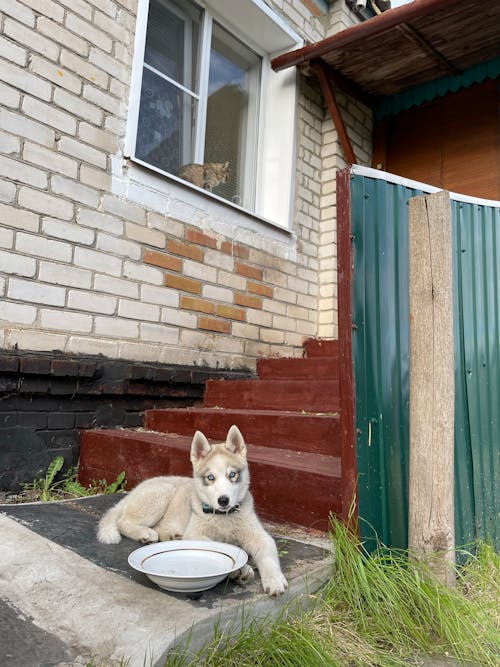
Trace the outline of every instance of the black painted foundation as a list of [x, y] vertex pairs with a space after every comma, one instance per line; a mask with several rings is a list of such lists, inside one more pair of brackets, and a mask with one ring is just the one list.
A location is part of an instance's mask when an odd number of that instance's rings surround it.
[[83, 429], [120, 427], [131, 428], [143, 426], [144, 410], [155, 408], [178, 408], [196, 405], [203, 399], [205, 381], [210, 378], [220, 379], [249, 377], [250, 373], [196, 367], [114, 360], [99, 356], [72, 356], [57, 352], [46, 353], [11, 350], [0, 352], [0, 491], [18, 492], [24, 484], [42, 476], [51, 460], [57, 455], [64, 455], [66, 467], [78, 464], [80, 434]]

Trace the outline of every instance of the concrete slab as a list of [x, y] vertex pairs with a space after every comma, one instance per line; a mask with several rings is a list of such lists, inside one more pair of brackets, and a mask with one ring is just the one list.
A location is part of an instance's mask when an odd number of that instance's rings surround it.
[[246, 588], [226, 581], [195, 599], [160, 590], [145, 577], [127, 566], [128, 554], [139, 544], [125, 537], [119, 545], [101, 545], [96, 541], [95, 530], [98, 519], [106, 509], [117, 501], [114, 496], [99, 496], [68, 501], [0, 506], [0, 654], [5, 667], [41, 667], [85, 665], [92, 658], [97, 665], [119, 665], [122, 659], [131, 667], [159, 666], [174, 647], [189, 643], [189, 650], [196, 651], [213, 636], [215, 625], [218, 630], [235, 631], [250, 620], [277, 615], [282, 609], [298, 600], [303, 602], [327, 580], [331, 570], [332, 556], [324, 541], [313, 539], [298, 530], [290, 537], [286, 528], [273, 526], [283, 567], [291, 587], [283, 598], [273, 599], [262, 594], [259, 577]]

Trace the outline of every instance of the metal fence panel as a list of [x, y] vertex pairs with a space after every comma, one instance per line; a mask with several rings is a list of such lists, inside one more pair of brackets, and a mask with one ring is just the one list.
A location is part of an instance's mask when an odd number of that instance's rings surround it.
[[[354, 251], [353, 315], [354, 322], [353, 345], [356, 391], [356, 413], [359, 508], [362, 534], [367, 538], [375, 533], [385, 545], [403, 548], [407, 547], [408, 501], [409, 389], [408, 200], [428, 188], [396, 178], [394, 182], [354, 172], [351, 179], [352, 228]], [[455, 407], [455, 501], [456, 543], [460, 546], [480, 537], [500, 544], [499, 522], [500, 366], [500, 278], [498, 264], [500, 257], [500, 208], [453, 200], [454, 322], [456, 390]]]
[[[471, 523], [462, 527], [464, 538], [478, 536], [495, 542], [498, 548], [500, 541], [500, 308], [500, 208], [454, 202], [453, 214], [456, 225], [456, 237], [455, 250], [457, 268], [455, 286], [457, 305], [458, 334], [460, 338], [460, 369], [464, 386], [463, 411], [469, 427], [462, 432], [467, 436], [459, 439], [460, 453], [464, 455], [460, 461], [468, 464], [467, 483], [470, 487], [463, 484], [456, 495], [462, 502], [463, 518]], [[466, 497], [473, 501], [473, 511], [468, 512]]]

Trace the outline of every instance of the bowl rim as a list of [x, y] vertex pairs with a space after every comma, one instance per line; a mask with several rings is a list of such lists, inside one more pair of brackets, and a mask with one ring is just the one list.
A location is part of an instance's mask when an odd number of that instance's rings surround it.
[[[130, 553], [127, 559], [130, 567], [149, 576], [153, 576], [167, 580], [196, 580], [223, 577], [243, 567], [248, 562], [248, 555], [241, 547], [228, 543], [205, 540], [174, 540], [153, 543], [141, 546]], [[191, 575], [181, 574], [177, 575], [159, 574], [147, 569], [143, 564], [149, 558], [157, 554], [183, 550], [213, 552], [221, 553], [232, 560], [233, 566], [228, 569], [213, 573]]]

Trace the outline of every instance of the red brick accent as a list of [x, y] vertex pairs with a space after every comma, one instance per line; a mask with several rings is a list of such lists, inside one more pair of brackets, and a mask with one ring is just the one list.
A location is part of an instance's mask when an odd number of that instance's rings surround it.
[[227, 254], [245, 259], [248, 259], [249, 255], [249, 251], [246, 247], [239, 245], [233, 243], [228, 241], [226, 241], [221, 244], [221, 251]]
[[215, 249], [217, 248], [217, 240], [201, 232], [196, 230], [188, 229], [185, 236], [187, 240], [193, 243]]
[[226, 305], [217, 305], [216, 310], [216, 314], [220, 317], [241, 321], [245, 321], [246, 317], [245, 311], [241, 309]]
[[165, 285], [174, 289], [178, 289], [178, 290], [192, 293], [197, 294], [201, 294], [202, 284], [198, 281], [188, 278], [171, 274], [165, 274]]
[[262, 309], [263, 302], [261, 298], [256, 296], [250, 296], [250, 295], [238, 293], [234, 295], [234, 303], [237, 305], [250, 308], [258, 309]]
[[182, 271], [182, 262], [179, 258], [170, 256], [156, 251], [146, 250], [144, 253], [144, 262], [155, 266], [170, 270], [177, 271]]
[[215, 307], [213, 303], [195, 297], [181, 296], [181, 308], [209, 314], [214, 314], [215, 310]]
[[254, 267], [248, 265], [242, 262], [236, 262], [235, 268], [235, 272], [241, 275], [258, 280], [263, 280], [263, 271]]
[[200, 316], [198, 319], [198, 328], [201, 329], [213, 331], [221, 333], [230, 333], [231, 327], [230, 322], [225, 321], [207, 317], [205, 316]]
[[249, 282], [247, 286], [248, 291], [254, 294], [271, 298], [273, 297], [273, 288], [257, 283]]
[[204, 253], [202, 249], [194, 245], [191, 245], [174, 239], [170, 239], [167, 244], [168, 251], [174, 254], [191, 259], [197, 261], [203, 261]]

